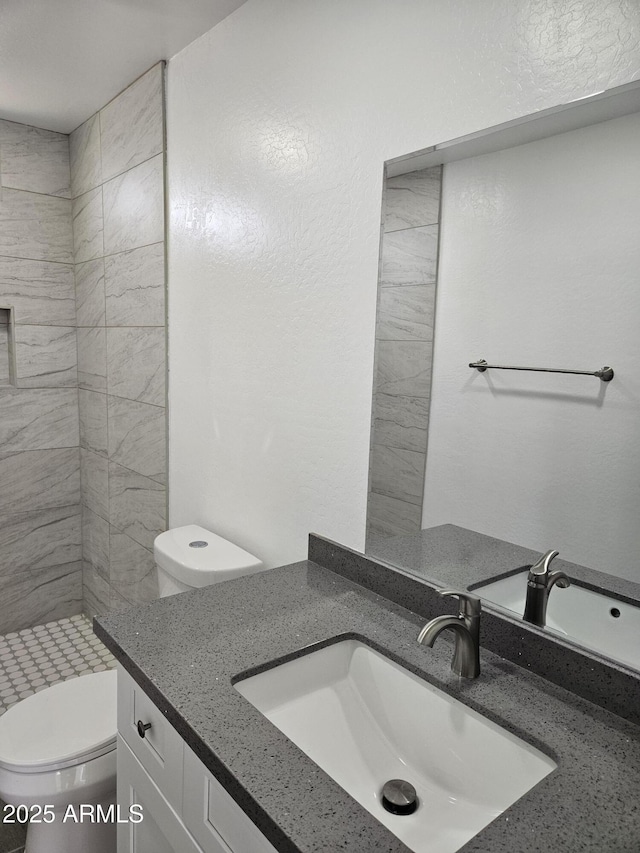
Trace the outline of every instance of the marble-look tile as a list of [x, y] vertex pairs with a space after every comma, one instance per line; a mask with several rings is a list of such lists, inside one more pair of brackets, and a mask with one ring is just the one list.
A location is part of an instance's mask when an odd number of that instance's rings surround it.
[[103, 190], [101, 186], [73, 199], [72, 206], [73, 242], [75, 262], [80, 263], [101, 257], [104, 253], [103, 230]]
[[4, 634], [31, 626], [70, 616], [81, 612], [82, 600], [82, 573], [80, 561], [62, 565], [44, 568], [34, 572], [18, 572], [10, 574], [3, 579], [2, 604], [0, 611], [0, 634]]
[[110, 460], [161, 483], [165, 483], [166, 463], [166, 409], [151, 405], [110, 396], [108, 400], [108, 448]]
[[370, 492], [368, 497], [367, 516], [367, 535], [388, 537], [406, 534], [418, 533], [421, 528], [421, 506], [376, 493]]
[[372, 445], [371, 452], [370, 486], [371, 491], [414, 504], [422, 505], [424, 488], [424, 479], [426, 454], [378, 445]]
[[165, 271], [164, 242], [106, 257], [105, 261], [106, 321], [108, 326], [165, 326]]
[[386, 232], [435, 224], [439, 219], [442, 166], [432, 168], [397, 176], [387, 179], [385, 189], [385, 215], [384, 228]]
[[105, 520], [109, 520], [109, 489], [108, 460], [104, 457], [82, 448], [80, 453], [81, 491], [83, 505], [87, 507]]
[[132, 603], [141, 603], [157, 599], [159, 595], [157, 572], [153, 553], [147, 550], [128, 536], [119, 532], [111, 527], [110, 547], [111, 567], [110, 583], [113, 589], [126, 600]]
[[110, 608], [111, 612], [119, 612], [130, 609], [136, 605], [127, 600], [121, 595], [111, 586], [110, 593]]
[[30, 260], [22, 258], [0, 257], [0, 304], [14, 306], [16, 322], [20, 324], [29, 324], [71, 326], [76, 324], [73, 269], [73, 265]]
[[80, 507], [76, 504], [68, 507], [29, 511], [17, 514], [3, 513], [0, 529], [0, 577], [17, 572], [34, 571], [53, 565], [59, 565], [81, 559], [81, 540]]
[[372, 443], [420, 452], [426, 452], [428, 433], [429, 405], [429, 398], [411, 397], [378, 393], [374, 396], [373, 417], [373, 430]]
[[160, 242], [164, 239], [164, 197], [163, 174], [163, 155], [161, 154], [103, 184], [104, 204], [104, 254], [114, 254], [135, 248]]
[[11, 386], [15, 384], [11, 369], [11, 351], [9, 339], [9, 328], [2, 315], [3, 312], [0, 309], [0, 387]]
[[35, 388], [73, 386], [77, 386], [77, 344], [75, 327], [65, 327], [30, 325], [17, 325], [15, 329], [17, 378], [19, 388]]
[[434, 283], [436, 279], [439, 225], [433, 225], [386, 233], [383, 237], [381, 287]]
[[106, 328], [77, 328], [78, 387], [89, 390], [106, 393]]
[[69, 139], [67, 135], [23, 124], [0, 120], [0, 174], [3, 187], [70, 198], [69, 145]]
[[102, 615], [109, 612], [111, 607], [111, 588], [108, 582], [95, 570], [91, 564], [83, 561], [81, 574], [82, 582], [82, 609], [85, 614], [91, 618], [98, 615]]
[[150, 479], [114, 463], [109, 464], [109, 485], [110, 523], [120, 532], [125, 533], [148, 550], [152, 550], [155, 537], [166, 528], [166, 494], [165, 487]]
[[77, 391], [73, 389], [32, 389], [0, 388], [0, 446], [4, 452], [73, 447], [78, 446], [79, 432]]
[[109, 523], [100, 516], [93, 513], [88, 507], [82, 506], [82, 558], [85, 564], [89, 564], [94, 570], [108, 582], [110, 577], [110, 570]]
[[77, 326], [93, 327], [105, 325], [105, 291], [104, 262], [102, 258], [75, 265], [75, 284], [77, 319]]
[[72, 132], [69, 138], [71, 182], [72, 195], [74, 198], [86, 192], [99, 186], [102, 182], [100, 144], [100, 130], [98, 113], [97, 113]]
[[147, 160], [163, 151], [164, 143], [163, 114], [163, 67], [160, 62], [132, 84], [100, 111], [101, 143], [103, 182]]
[[410, 340], [433, 341], [435, 298], [435, 284], [399, 287], [388, 287], [380, 288], [376, 334], [376, 339], [387, 340]]
[[381, 393], [417, 397], [426, 397], [430, 396], [432, 363], [432, 343], [415, 341], [379, 341], [376, 348], [377, 364], [376, 393]]
[[166, 345], [165, 340], [165, 330], [161, 328], [137, 327], [139, 328], [107, 328], [107, 385], [109, 394], [159, 406], [165, 406]]
[[107, 411], [107, 398], [105, 394], [79, 388], [78, 395], [79, 421], [80, 427], [80, 446], [95, 453], [105, 456], [108, 454]]
[[78, 451], [77, 447], [64, 449], [37, 450], [14, 453], [0, 452], [0, 512], [14, 514], [58, 507], [66, 507], [80, 503], [80, 485]]
[[73, 264], [73, 249], [71, 223], [71, 203], [69, 199], [4, 188], [0, 196], [0, 255]]

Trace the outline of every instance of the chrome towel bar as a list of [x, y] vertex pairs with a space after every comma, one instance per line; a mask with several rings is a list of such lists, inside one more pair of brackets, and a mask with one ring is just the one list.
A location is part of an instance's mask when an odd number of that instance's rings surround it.
[[595, 376], [606, 382], [612, 381], [614, 375], [614, 371], [610, 366], [605, 366], [596, 371], [587, 371], [564, 369], [544, 368], [512, 366], [489, 364], [484, 359], [480, 359], [474, 362], [468, 364], [470, 368], [474, 368], [481, 372], [491, 369], [521, 370], [526, 371], [547, 372]]

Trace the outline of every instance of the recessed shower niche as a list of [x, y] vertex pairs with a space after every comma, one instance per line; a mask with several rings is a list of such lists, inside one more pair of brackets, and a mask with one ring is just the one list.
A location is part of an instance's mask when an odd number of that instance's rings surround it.
[[0, 306], [0, 386], [16, 386], [15, 346], [15, 326], [14, 309], [11, 307]]

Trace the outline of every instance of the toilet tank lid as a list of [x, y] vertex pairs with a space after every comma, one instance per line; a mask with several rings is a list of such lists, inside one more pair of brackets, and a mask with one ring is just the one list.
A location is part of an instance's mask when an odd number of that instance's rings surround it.
[[0, 765], [23, 771], [42, 770], [87, 758], [115, 745], [117, 725], [116, 700], [116, 670], [109, 670], [77, 677], [51, 686], [15, 704], [0, 719]]
[[264, 566], [258, 558], [231, 542], [197, 525], [188, 525], [168, 530], [157, 536], [154, 542], [154, 554], [157, 565], [173, 577], [190, 586], [202, 587], [225, 580], [262, 570]]

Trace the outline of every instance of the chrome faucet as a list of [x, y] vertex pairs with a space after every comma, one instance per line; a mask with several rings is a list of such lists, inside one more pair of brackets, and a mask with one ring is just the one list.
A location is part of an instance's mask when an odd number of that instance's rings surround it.
[[442, 631], [450, 628], [456, 633], [455, 648], [451, 666], [453, 672], [465, 678], [477, 678], [480, 672], [479, 649], [479, 639], [481, 600], [476, 596], [466, 592], [451, 590], [438, 590], [438, 594], [442, 596], [459, 596], [459, 612], [457, 616], [442, 615], [433, 619], [425, 625], [418, 636], [418, 641], [432, 648], [436, 639]]
[[556, 550], [549, 550], [534, 564], [530, 568], [528, 574], [524, 620], [544, 628], [546, 621], [546, 613], [549, 594], [553, 586], [557, 584], [561, 588], [566, 588], [570, 586], [570, 580], [563, 571], [550, 571], [549, 567], [553, 559], [560, 553]]

